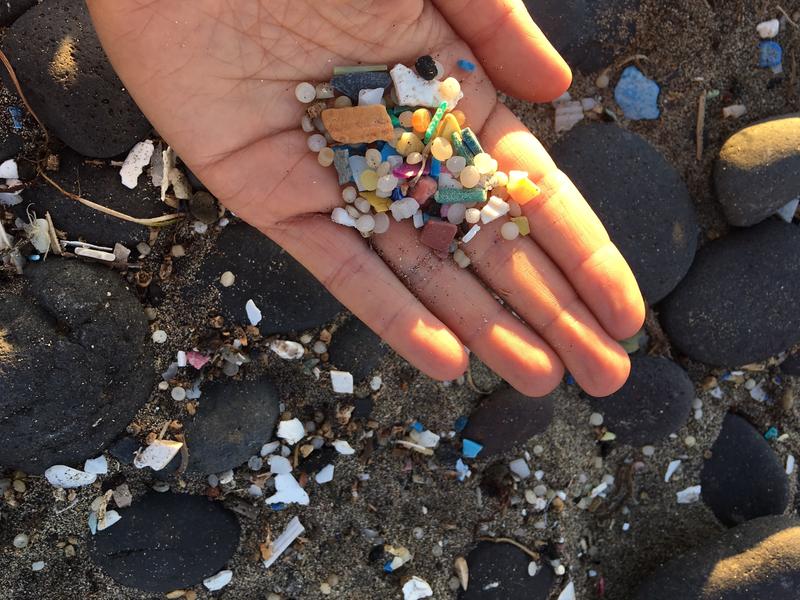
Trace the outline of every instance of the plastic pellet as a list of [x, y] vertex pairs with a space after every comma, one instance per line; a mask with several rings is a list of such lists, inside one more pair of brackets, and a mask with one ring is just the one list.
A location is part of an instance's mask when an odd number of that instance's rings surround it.
[[479, 222], [481, 213], [479, 209], [475, 208], [468, 208], [465, 213], [465, 221], [470, 224], [474, 224]]
[[455, 109], [450, 113], [457, 121], [459, 126], [463, 128], [466, 122], [466, 116], [464, 112], [459, 109]]
[[442, 102], [437, 109], [432, 118], [428, 127], [425, 132], [424, 143], [429, 143], [440, 122], [444, 116], [448, 106], [448, 102]]
[[355, 200], [354, 205], [359, 212], [364, 213], [368, 213], [371, 208], [370, 204], [368, 200], [362, 197], [359, 197]]
[[353, 104], [349, 97], [345, 96], [338, 96], [334, 101], [334, 108], [341, 108], [352, 107]]
[[225, 288], [229, 287], [233, 285], [235, 281], [235, 275], [230, 271], [225, 271], [220, 277], [220, 284]]
[[416, 229], [421, 229], [424, 225], [424, 219], [422, 211], [418, 211], [413, 215], [412, 220], [413, 224]]
[[539, 189], [527, 176], [523, 178], [516, 178], [512, 181], [510, 178], [507, 188], [509, 194], [513, 200], [521, 206], [523, 206], [541, 193]]
[[313, 121], [309, 115], [305, 114], [301, 120], [301, 127], [304, 132], [309, 133], [315, 131], [315, 127]]
[[530, 227], [529, 223], [528, 218], [524, 216], [521, 216], [510, 219], [517, 225], [521, 235], [525, 236], [530, 234]]
[[446, 205], [460, 203], [466, 204], [481, 203], [486, 202], [487, 196], [486, 190], [482, 188], [470, 188], [464, 189], [440, 188], [434, 196], [435, 200], [440, 204]]
[[375, 221], [373, 216], [366, 214], [358, 218], [356, 222], [355, 226], [360, 232], [367, 233], [373, 231], [375, 226]]
[[171, 389], [171, 396], [173, 400], [177, 401], [181, 401], [186, 399], [186, 390], [182, 387], [178, 386]]
[[482, 226], [475, 224], [470, 229], [464, 236], [462, 239], [462, 243], [466, 244], [472, 240], [475, 236], [480, 230]]
[[460, 249], [457, 249], [453, 254], [453, 259], [461, 268], [465, 268], [470, 265], [471, 261], [467, 255]]
[[446, 216], [448, 222], [458, 225], [464, 222], [465, 216], [466, 208], [465, 204], [455, 203], [457, 204], [445, 205], [449, 208]]
[[431, 153], [433, 157], [440, 161], [445, 161], [452, 157], [453, 153], [452, 146], [448, 140], [442, 137], [436, 137], [431, 144]]
[[491, 174], [495, 172], [497, 168], [497, 161], [492, 158], [488, 153], [479, 153], [474, 156], [473, 160], [473, 164], [478, 170], [481, 175]]
[[604, 420], [603, 415], [599, 413], [591, 413], [589, 420], [590, 425], [594, 427], [598, 427], [602, 425]]
[[403, 112], [398, 115], [398, 120], [401, 126], [408, 129], [413, 127], [413, 117], [414, 113], [408, 110]]
[[423, 158], [422, 154], [419, 152], [412, 152], [406, 157], [406, 161], [409, 165], [413, 165], [420, 164]]
[[359, 180], [364, 190], [370, 191], [374, 191], [377, 187], [378, 177], [377, 173], [373, 170], [367, 169], [361, 173]]
[[312, 152], [318, 152], [327, 146], [327, 141], [324, 135], [318, 134], [314, 134], [308, 137], [307, 144], [309, 148]]
[[514, 222], [510, 221], [503, 224], [500, 231], [501, 236], [506, 240], [514, 240], [519, 236], [520, 232], [517, 226]]
[[354, 226], [354, 223], [355, 219], [359, 218], [362, 213], [355, 208], [355, 206], [346, 206], [345, 209], [346, 213], [351, 217], [353, 221], [352, 226]]
[[420, 134], [424, 134], [430, 125], [432, 116], [430, 111], [426, 108], [420, 108], [412, 113], [412, 127], [414, 132]]
[[316, 99], [321, 100], [334, 98], [334, 91], [332, 85], [328, 82], [321, 82], [316, 85], [315, 89]]
[[493, 176], [494, 187], [505, 187], [508, 185], [509, 179], [508, 175], [504, 172], [500, 171], [496, 171]]
[[334, 150], [328, 147], [324, 147], [319, 151], [317, 159], [319, 164], [324, 167], [328, 167], [333, 164], [334, 156]]
[[478, 170], [475, 166], [469, 165], [462, 170], [460, 174], [459, 179], [462, 185], [467, 188], [471, 188], [475, 187], [478, 183], [480, 179], [480, 174]]
[[457, 79], [449, 77], [440, 84], [439, 90], [442, 97], [449, 102], [451, 102], [457, 99], [461, 93], [461, 86]]
[[13, 540], [13, 547], [20, 549], [27, 547], [29, 540], [29, 536], [23, 533], [22, 533], [15, 536]]
[[386, 232], [389, 228], [390, 222], [388, 215], [384, 212], [383, 213], [379, 213], [373, 216], [374, 224], [373, 233], [377, 234], [381, 234]]
[[400, 136], [395, 146], [398, 153], [402, 156], [406, 156], [413, 152], [419, 152], [421, 153], [424, 148], [423, 142], [418, 136], [411, 132], [403, 132]]
[[522, 213], [520, 205], [513, 200], [508, 202], [510, 208], [509, 211], [509, 216], [513, 218], [521, 216]]
[[349, 204], [353, 203], [357, 199], [358, 195], [356, 188], [352, 186], [346, 186], [342, 191], [342, 197], [345, 202]]
[[316, 91], [315, 87], [311, 84], [307, 82], [302, 82], [296, 86], [295, 91], [295, 95], [298, 101], [308, 104], [316, 99]]
[[453, 156], [446, 160], [446, 167], [449, 172], [454, 175], [458, 176], [466, 166], [466, 159], [461, 156]]
[[376, 189], [380, 192], [386, 193], [387, 194], [386, 198], [397, 186], [399, 181], [395, 176], [391, 174], [387, 174], [378, 178], [377, 185]]
[[365, 156], [366, 161], [367, 165], [370, 169], [376, 169], [382, 163], [381, 157], [381, 153], [377, 149], [371, 148], [366, 151]]
[[476, 69], [476, 65], [470, 61], [465, 59], [459, 59], [457, 62], [458, 67], [467, 72], [472, 72]]
[[462, 129], [461, 135], [463, 140], [464, 145], [466, 146], [473, 155], [473, 156], [484, 152], [484, 151], [478, 139], [474, 133], [469, 127]]

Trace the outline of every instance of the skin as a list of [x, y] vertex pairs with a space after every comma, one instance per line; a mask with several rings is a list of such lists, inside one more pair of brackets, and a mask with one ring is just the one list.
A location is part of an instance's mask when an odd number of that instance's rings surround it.
[[[627, 355], [615, 341], [635, 334], [644, 321], [644, 305], [632, 272], [585, 201], [527, 128], [497, 99], [496, 89], [529, 101], [549, 101], [562, 94], [571, 83], [571, 72], [530, 18], [521, 0], [259, 0], [244, 2], [215, 0], [88, 0], [101, 41], [121, 79], [159, 133], [227, 208], [274, 240], [312, 272], [345, 305], [411, 363], [436, 379], [454, 379], [465, 371], [468, 359], [465, 346], [517, 389], [530, 396], [543, 396], [559, 384], [566, 368], [586, 392], [600, 397], [616, 391], [626, 380], [630, 367]], [[485, 148], [505, 170], [525, 170], [544, 192], [523, 208], [531, 224], [531, 236], [509, 242], [499, 238], [500, 220], [488, 225], [464, 248], [474, 263], [465, 271], [421, 245], [410, 222], [392, 223], [388, 233], [372, 237], [372, 249], [355, 230], [331, 223], [328, 213], [343, 202], [333, 169], [320, 167], [299, 125], [304, 108], [294, 97], [296, 83], [328, 81], [334, 66], [359, 63], [411, 64], [424, 52], [433, 55], [461, 82], [465, 97], [459, 105]], [[462, 57], [479, 65], [472, 74], [459, 70], [455, 62]], [[505, 308], [493, 298], [492, 292], [503, 299]]]

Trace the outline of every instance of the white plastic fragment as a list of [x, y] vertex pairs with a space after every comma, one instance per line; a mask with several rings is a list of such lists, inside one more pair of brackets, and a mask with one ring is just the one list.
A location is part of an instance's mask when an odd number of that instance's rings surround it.
[[570, 130], [578, 123], [584, 119], [584, 109], [581, 101], [571, 101], [564, 103], [559, 103], [555, 108], [554, 128], [556, 133], [562, 133]]
[[369, 385], [371, 390], [373, 391], [377, 391], [381, 388], [382, 384], [382, 379], [380, 376], [376, 375], [371, 380]]
[[48, 482], [55, 487], [60, 487], [65, 489], [81, 487], [93, 483], [97, 478], [96, 474], [82, 471], [63, 465], [54, 465], [47, 469], [44, 474]]
[[[445, 100], [440, 91], [441, 82], [437, 80], [427, 81], [405, 65], [398, 64], [391, 69], [390, 73], [399, 105], [410, 106], [422, 106], [436, 109]], [[452, 110], [463, 97], [463, 92], [459, 92], [458, 96], [452, 100], [448, 100], [448, 108]]]
[[385, 92], [384, 88], [376, 88], [372, 89], [360, 89], [358, 97], [358, 105], [360, 106], [380, 104]]
[[669, 482], [672, 476], [677, 470], [681, 464], [682, 460], [672, 460], [669, 464], [664, 477], [664, 482]]
[[292, 469], [291, 462], [285, 457], [277, 455], [271, 455], [268, 459], [268, 464], [269, 464], [271, 473], [278, 475], [291, 473]]
[[594, 498], [605, 492], [608, 487], [608, 483], [602, 482], [590, 491], [590, 498]]
[[269, 345], [270, 349], [274, 352], [281, 358], [285, 360], [294, 360], [301, 359], [304, 355], [304, 347], [298, 342], [283, 340], [273, 340]]
[[260, 456], [265, 457], [275, 452], [280, 446], [280, 442], [276, 441], [272, 441], [263, 445], [260, 451]]
[[319, 484], [324, 484], [332, 481], [334, 473], [334, 464], [328, 464], [317, 472], [315, 476], [315, 481]]
[[749, 393], [752, 398], [758, 402], [765, 402], [768, 398], [768, 392], [763, 388], [765, 381], [760, 381], [756, 386], [750, 389]]
[[134, 466], [139, 469], [149, 467], [156, 471], [164, 469], [180, 450], [183, 445], [180, 441], [163, 440], [156, 440], [148, 446], [134, 458]]
[[772, 19], [770, 20], [764, 21], [758, 24], [756, 28], [759, 35], [762, 39], [770, 39], [777, 36], [780, 30], [780, 21], [777, 19]]
[[404, 600], [419, 600], [425, 598], [433, 597], [433, 591], [430, 585], [424, 580], [418, 577], [414, 576], [404, 584], [402, 589]]
[[249, 299], [245, 306], [247, 316], [249, 321], [251, 325], [256, 326], [261, 322], [262, 318], [262, 314], [260, 310], [256, 305], [252, 299]]
[[776, 211], [776, 214], [783, 220], [788, 223], [792, 222], [794, 215], [800, 203], [800, 195], [798, 197], [790, 201], [785, 205]]
[[510, 205], [500, 198], [496, 196], [492, 196], [486, 204], [481, 209], [481, 221], [486, 224], [508, 213], [510, 209]]
[[232, 580], [233, 574], [231, 570], [223, 570], [216, 574], [203, 580], [203, 585], [210, 591], [216, 591], [226, 586]]
[[576, 595], [574, 583], [571, 580], [567, 585], [562, 591], [558, 597], [558, 600], [576, 600]]
[[97, 531], [102, 531], [112, 526], [116, 523], [121, 520], [121, 517], [117, 511], [113, 510], [107, 510], [104, 514], [103, 518], [98, 520], [97, 527]]
[[440, 436], [428, 430], [419, 431], [412, 429], [409, 434], [409, 437], [418, 444], [426, 448], [436, 448], [438, 445], [440, 440]]
[[305, 429], [302, 422], [296, 418], [289, 420], [284, 420], [279, 423], [277, 432], [277, 436], [281, 439], [285, 440], [289, 445], [293, 445], [305, 437]]
[[0, 193], [0, 205], [10, 206], [14, 206], [21, 203], [23, 199], [20, 190], [16, 192], [4, 192]]
[[271, 543], [270, 547], [271, 555], [263, 563], [265, 568], [270, 567], [285, 551], [305, 530], [299, 519], [295, 515], [287, 525], [284, 531]]
[[413, 224], [416, 229], [420, 229], [424, 226], [424, 222], [423, 213], [419, 210], [413, 214], [412, 220]]
[[87, 459], [84, 464], [84, 472], [92, 474], [108, 474], [108, 464], [106, 456], [102, 455], [96, 458]]
[[23, 223], [23, 228], [26, 233], [29, 240], [36, 250], [42, 254], [47, 253], [50, 248], [50, 237], [48, 227], [47, 219], [37, 218], [39, 219], [33, 219], [28, 223]]
[[266, 505], [278, 503], [309, 505], [309, 499], [308, 495], [291, 474], [279, 474], [274, 477], [276, 493], [266, 499]]
[[143, 171], [143, 168], [149, 164], [155, 148], [153, 142], [148, 139], [134, 145], [125, 159], [120, 170], [120, 176], [122, 184], [130, 189], [135, 189], [138, 183], [138, 178]]
[[786, 462], [786, 474], [791, 476], [794, 471], [796, 462], [795, 458], [792, 454], [788, 454]]
[[12, 158], [0, 163], [0, 178], [5, 179], [19, 179], [18, 167], [16, 161]]
[[37, 561], [31, 564], [31, 569], [34, 571], [39, 571], [43, 570], [45, 566], [45, 562], [43, 561]]
[[510, 462], [509, 465], [510, 470], [521, 479], [526, 479], [530, 477], [531, 473], [530, 469], [527, 463], [524, 458], [519, 458]]
[[676, 493], [677, 499], [678, 504], [689, 504], [694, 503], [700, 500], [701, 492], [701, 485], [695, 485], [680, 491]]
[[353, 377], [351, 372], [331, 370], [330, 374], [332, 386], [335, 393], [352, 394], [353, 392]]
[[745, 105], [738, 104], [734, 105], [727, 106], [723, 108], [723, 117], [735, 119], [740, 117], [747, 113], [747, 109]]
[[395, 220], [399, 222], [399, 221], [413, 217], [420, 207], [419, 203], [413, 198], [408, 197], [394, 202], [390, 205], [390, 210]]
[[346, 226], [351, 227], [355, 227], [356, 222], [354, 218], [350, 216], [348, 212], [344, 208], [340, 207], [335, 207], [331, 213], [331, 220], [335, 223]]
[[335, 440], [332, 444], [338, 453], [345, 455], [351, 455], [356, 452], [346, 440]]
[[481, 226], [474, 224], [470, 229], [462, 238], [462, 243], [466, 244], [474, 238], [480, 230]]

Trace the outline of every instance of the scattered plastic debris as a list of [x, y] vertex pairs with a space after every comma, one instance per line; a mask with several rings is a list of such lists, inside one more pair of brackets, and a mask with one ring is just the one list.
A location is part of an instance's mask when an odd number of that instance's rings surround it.
[[333, 446], [339, 454], [346, 455], [351, 455], [355, 453], [355, 451], [347, 441], [339, 439], [332, 442]]
[[92, 459], [87, 459], [84, 464], [84, 470], [86, 473], [102, 475], [108, 473], [108, 463], [105, 456], [103, 455]]
[[671, 478], [680, 466], [682, 462], [681, 460], [672, 460], [669, 464], [664, 477], [664, 482], [669, 482]]
[[406, 547], [400, 546], [385, 545], [384, 548], [385, 552], [392, 555], [394, 557], [385, 563], [383, 569], [387, 573], [392, 573], [404, 565], [412, 560], [413, 556]]
[[251, 325], [256, 326], [261, 322], [262, 318], [262, 313], [251, 298], [246, 303], [245, 307], [247, 316], [249, 321]]
[[265, 568], [270, 567], [289, 547], [305, 530], [298, 517], [295, 516], [290, 520], [285, 529], [269, 546], [269, 557], [264, 560], [263, 564]]
[[749, 393], [752, 398], [758, 402], [765, 402], [768, 398], [768, 393], [764, 388], [765, 382], [761, 381], [749, 390]]
[[305, 351], [303, 345], [297, 342], [284, 340], [272, 340], [269, 345], [270, 349], [274, 352], [281, 358], [287, 360], [297, 360], [303, 358]]
[[456, 462], [455, 469], [456, 467], [457, 476], [459, 481], [462, 482], [467, 478], [471, 477], [471, 471], [460, 457]]
[[657, 119], [660, 115], [660, 110], [658, 106], [658, 99], [660, 92], [660, 87], [656, 82], [644, 76], [639, 69], [634, 66], [628, 66], [623, 72], [614, 92], [615, 100], [622, 110], [626, 118], [633, 120], [648, 120]]
[[436, 448], [440, 441], [440, 436], [426, 429], [412, 429], [409, 434], [409, 437], [417, 444], [426, 448]]
[[157, 439], [142, 451], [138, 453], [134, 459], [134, 466], [139, 469], [149, 467], [155, 471], [158, 471], [166, 467], [179, 451], [183, 445], [181, 442], [169, 440]]
[[331, 370], [330, 374], [332, 386], [335, 393], [352, 394], [354, 389], [354, 383], [352, 374], [350, 372]]
[[462, 454], [465, 458], [472, 459], [476, 458], [478, 454], [482, 451], [483, 445], [476, 442], [467, 438], [462, 438]]
[[334, 474], [334, 464], [328, 464], [317, 472], [315, 476], [315, 481], [319, 484], [324, 484], [332, 481]]
[[65, 489], [81, 487], [92, 484], [97, 478], [97, 474], [84, 472], [64, 465], [54, 465], [47, 469], [44, 474], [46, 479], [51, 485]]
[[782, 59], [783, 51], [781, 45], [777, 42], [770, 40], [764, 40], [759, 45], [759, 59], [758, 66], [762, 68], [768, 68], [777, 74], [782, 72]]
[[305, 437], [305, 430], [302, 422], [296, 418], [280, 421], [278, 426], [277, 435], [280, 438], [286, 441], [290, 446], [295, 444]]
[[700, 500], [701, 494], [701, 485], [695, 485], [680, 491], [676, 493], [677, 499], [678, 504], [689, 504], [694, 503]]
[[309, 505], [309, 499], [308, 495], [291, 474], [279, 474], [274, 477], [276, 493], [265, 500], [266, 504], [270, 505], [277, 503]]
[[372, 391], [377, 391], [381, 388], [382, 384], [382, 379], [380, 376], [376, 375], [371, 378], [369, 386]]
[[770, 39], [776, 37], [780, 30], [780, 21], [777, 19], [772, 19], [770, 20], [764, 21], [758, 24], [756, 28], [759, 35], [762, 39]]
[[134, 189], [138, 184], [138, 179], [143, 171], [144, 167], [149, 165], [155, 148], [152, 140], [147, 140], [135, 144], [125, 159], [120, 171], [120, 178], [123, 185], [130, 189]]
[[430, 585], [419, 577], [414, 576], [404, 584], [402, 588], [404, 600], [419, 600], [425, 598], [433, 597], [433, 591]]
[[216, 591], [221, 589], [230, 583], [234, 573], [230, 570], [223, 570], [216, 574], [203, 580], [203, 585], [210, 591]]

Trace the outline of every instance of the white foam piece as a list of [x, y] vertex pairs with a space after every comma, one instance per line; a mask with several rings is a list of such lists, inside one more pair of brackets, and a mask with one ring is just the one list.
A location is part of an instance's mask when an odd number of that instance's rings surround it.
[[279, 503], [309, 505], [309, 499], [308, 495], [291, 474], [279, 474], [274, 477], [276, 493], [265, 500], [266, 504], [272, 504]]
[[285, 440], [289, 445], [294, 445], [305, 436], [305, 429], [302, 422], [296, 418], [280, 421], [277, 432], [277, 436], [281, 439]]
[[47, 469], [44, 474], [48, 482], [55, 487], [60, 487], [65, 489], [81, 487], [92, 484], [97, 478], [97, 474], [82, 471], [63, 465], [54, 465]]
[[120, 170], [120, 176], [122, 184], [130, 189], [134, 189], [138, 184], [138, 179], [142, 172], [144, 167], [149, 165], [155, 148], [153, 142], [148, 139], [134, 145], [125, 159]]
[[694, 503], [700, 500], [701, 494], [701, 485], [695, 485], [680, 491], [676, 493], [677, 499], [678, 504], [687, 504]]
[[86, 473], [101, 474], [108, 474], [108, 463], [106, 457], [102, 455], [96, 458], [87, 459], [84, 464], [84, 470]]

